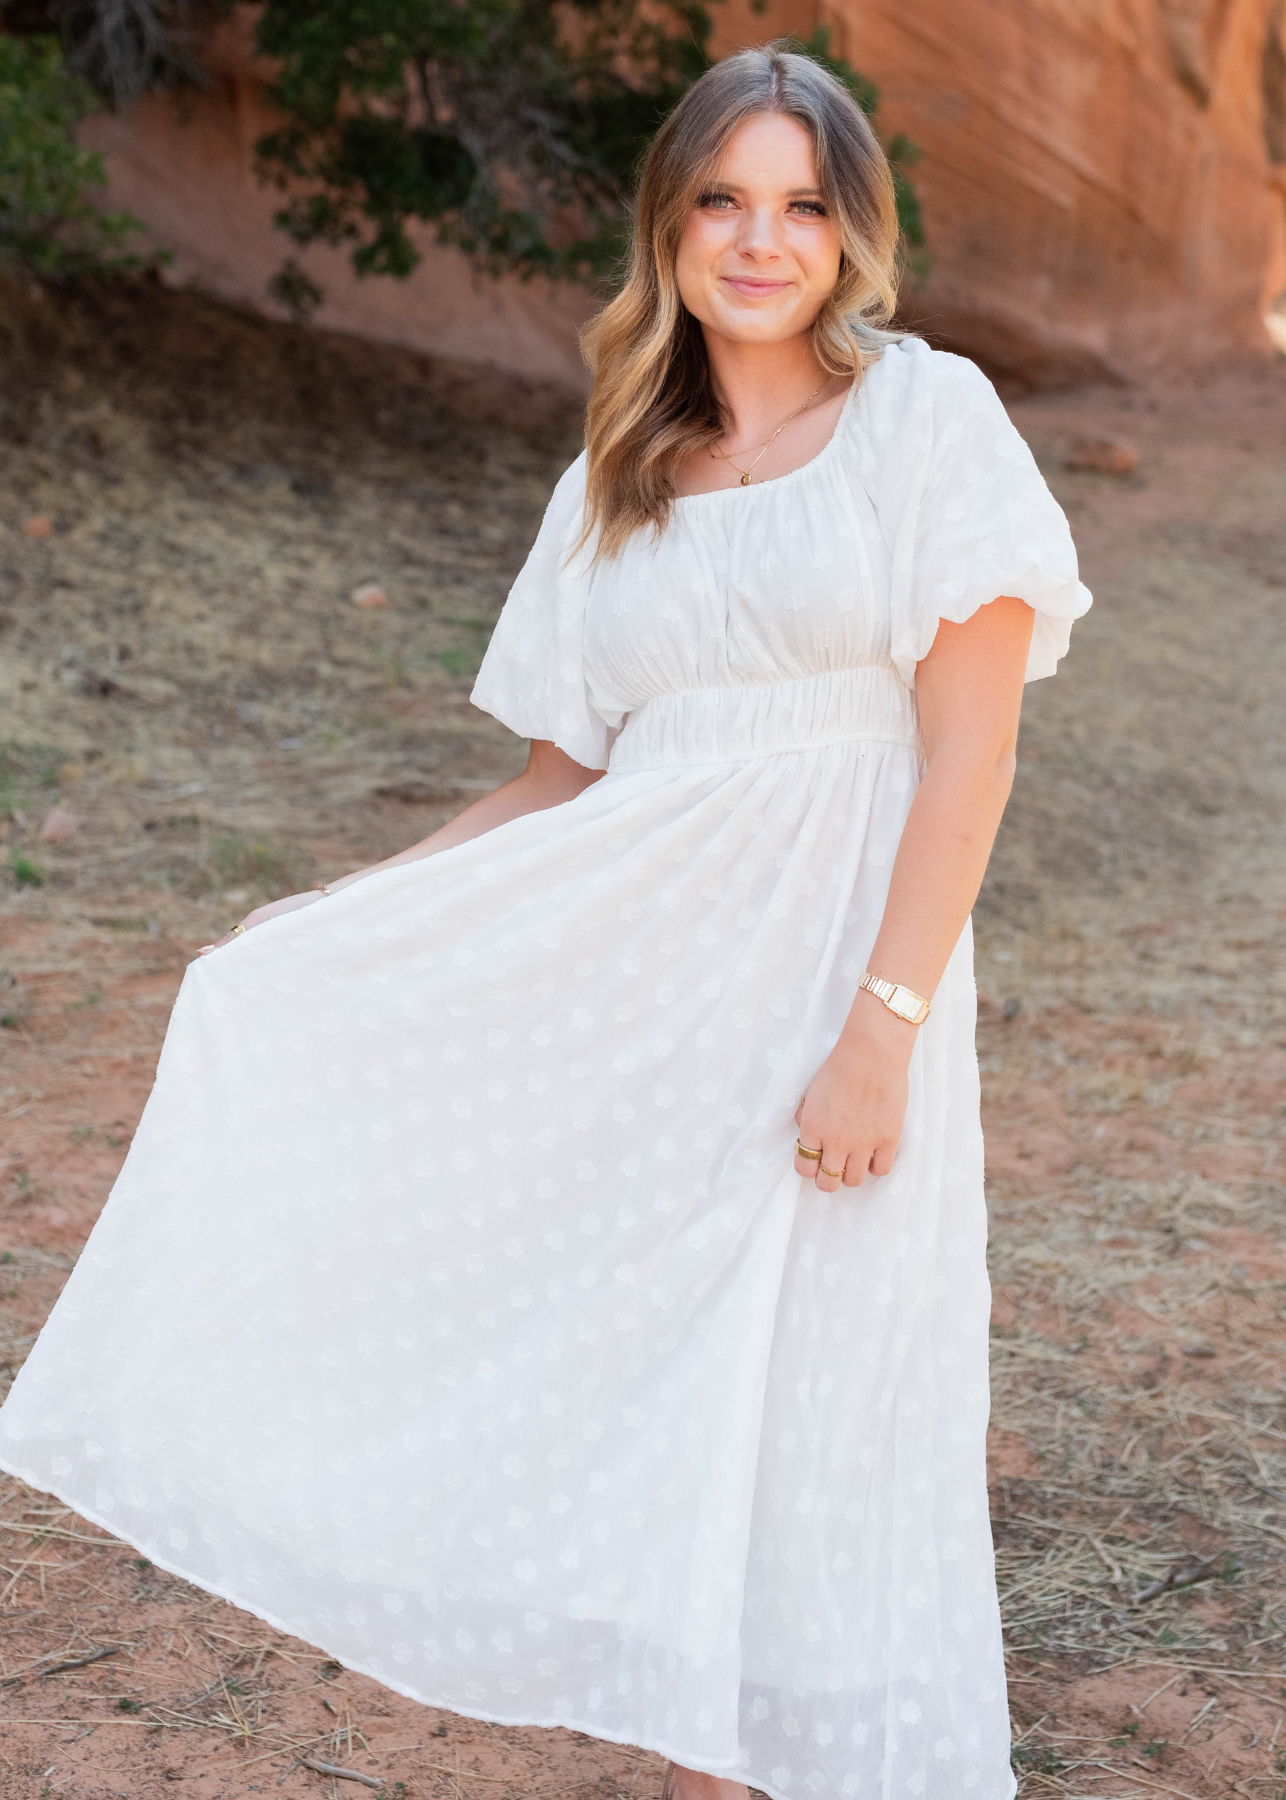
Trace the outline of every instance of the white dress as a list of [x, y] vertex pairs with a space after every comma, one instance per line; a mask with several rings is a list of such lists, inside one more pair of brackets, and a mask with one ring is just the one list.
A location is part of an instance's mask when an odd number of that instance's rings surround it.
[[1008, 1800], [1013, 1782], [984, 1474], [988, 1300], [970, 933], [962, 935], [913, 1054], [906, 1130], [891, 1175], [827, 1199], [792, 1173], [793, 1110], [844, 1021], [878, 926], [900, 833], [920, 774], [914, 678], [941, 618], [962, 620], [1003, 592], [1038, 610], [1029, 675], [1051, 674], [1088, 602], [1065, 521], [985, 378], [970, 364], [910, 341], [888, 350], [849, 397], [827, 449], [783, 479], [678, 500], [670, 527], [595, 570], [565, 557], [582, 521], [583, 463], [561, 480], [481, 669], [474, 700], [518, 733], [552, 740], [606, 777], [577, 798], [271, 922], [187, 970], [145, 1115], [113, 1195], [0, 1417], [0, 1464], [136, 1545], [152, 1559], [414, 1698], [494, 1721], [569, 1726], [745, 1780], [773, 1795]]

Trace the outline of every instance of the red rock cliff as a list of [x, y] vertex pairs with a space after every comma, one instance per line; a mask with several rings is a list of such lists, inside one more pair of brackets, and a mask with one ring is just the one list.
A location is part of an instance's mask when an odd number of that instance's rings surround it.
[[930, 242], [932, 273], [910, 302], [918, 322], [992, 365], [1043, 386], [1101, 374], [1123, 377], [1265, 348], [1264, 313], [1286, 288], [1286, 44], [1283, 0], [823, 0], [821, 15], [837, 48], [882, 85], [882, 126], [909, 135], [925, 152], [916, 173]]
[[[908, 314], [925, 330], [1015, 380], [1038, 387], [1192, 367], [1237, 354], [1270, 354], [1264, 313], [1286, 290], [1286, 0], [774, 0], [758, 15], [743, 0], [717, 8], [721, 49], [827, 23], [834, 46], [881, 84], [883, 129], [906, 132], [925, 152], [914, 175], [923, 201], [932, 267], [927, 280], [907, 293]], [[132, 207], [176, 253], [174, 275], [259, 306], [287, 247], [270, 225], [278, 197], [257, 187], [250, 169], [254, 138], [267, 125], [243, 20], [215, 45], [216, 89], [209, 95], [149, 98], [127, 120], [96, 123], [95, 138], [108, 155], [114, 202]], [[426, 259], [410, 282], [354, 281], [340, 255], [314, 249], [304, 259], [328, 294], [318, 322], [530, 373], [581, 380], [574, 333], [589, 304], [582, 291], [476, 279], [457, 256], [425, 240]]]

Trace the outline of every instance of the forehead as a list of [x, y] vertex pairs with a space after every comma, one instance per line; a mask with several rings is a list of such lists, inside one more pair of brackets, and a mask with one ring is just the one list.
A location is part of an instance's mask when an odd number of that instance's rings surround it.
[[752, 114], [738, 126], [726, 144], [717, 164], [717, 174], [720, 181], [790, 191], [819, 186], [812, 140], [807, 128], [797, 119], [777, 111]]

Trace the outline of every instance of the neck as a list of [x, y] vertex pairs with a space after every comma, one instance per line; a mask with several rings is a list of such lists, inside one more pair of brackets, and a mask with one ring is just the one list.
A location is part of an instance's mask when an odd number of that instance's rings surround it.
[[773, 343], [736, 342], [705, 329], [704, 335], [714, 392], [729, 417], [724, 441], [733, 444], [752, 443], [773, 432], [790, 412], [803, 404], [810, 394], [828, 380], [813, 354], [809, 336], [803, 335]]

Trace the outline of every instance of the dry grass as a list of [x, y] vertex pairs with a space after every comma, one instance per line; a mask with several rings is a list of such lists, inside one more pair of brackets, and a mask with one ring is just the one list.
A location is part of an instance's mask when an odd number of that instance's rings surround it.
[[[1284, 1080], [1280, 542], [1286, 541], [1286, 369], [1185, 394], [1074, 396], [1017, 410], [1073, 517], [1098, 602], [1064, 675], [1030, 694], [1015, 797], [976, 919], [995, 1283], [993, 1500], [1023, 1795], [1286, 1800], [1284, 1658], [1286, 1256], [1279, 1194]], [[17, 1367], [97, 1211], [142, 1105], [168, 1007], [189, 952], [250, 898], [397, 848], [515, 766], [516, 746], [465, 704], [470, 671], [575, 430], [562, 398], [364, 346], [311, 338], [165, 293], [34, 302], [22, 291], [0, 293], [6, 439], [0, 446], [1, 838], [45, 883], [7, 881], [0, 995], [0, 1115], [6, 1128], [0, 1271], [0, 1381]], [[504, 1731], [417, 1708], [154, 1569], [61, 1509], [11, 1483], [0, 1486], [0, 1686], [6, 1795], [145, 1793], [179, 1780], [194, 1800], [272, 1791], [359, 1792], [318, 1765], [383, 1779], [385, 1794], [649, 1794], [660, 1783], [656, 1760], [566, 1734]], [[1141, 471], [1125, 483], [1060, 471], [1068, 436], [1105, 430], [1137, 437]], [[72, 839], [38, 843], [40, 820], [58, 802], [83, 821]], [[369, 578], [386, 585], [389, 607], [363, 613], [348, 595]], [[47, 541], [21, 534], [33, 512], [55, 520]]]

